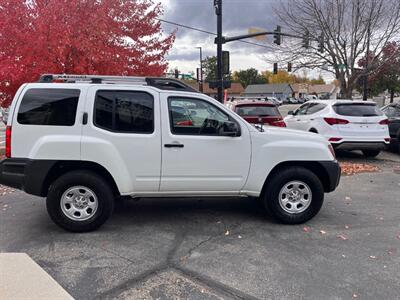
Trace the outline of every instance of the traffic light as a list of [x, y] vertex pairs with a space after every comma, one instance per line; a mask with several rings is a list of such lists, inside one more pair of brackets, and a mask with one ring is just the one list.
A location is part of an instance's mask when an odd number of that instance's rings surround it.
[[308, 49], [310, 45], [310, 41], [309, 32], [305, 32], [307, 33], [303, 36], [303, 43], [302, 43], [304, 48]]
[[287, 68], [289, 73], [292, 72], [292, 63], [290, 62], [288, 62], [288, 68]]
[[274, 63], [273, 66], [273, 74], [277, 74], [278, 72], [278, 63]]
[[274, 39], [274, 43], [278, 45], [281, 45], [282, 40], [281, 33], [281, 26], [278, 25], [276, 29], [274, 31], [274, 36], [273, 34]]
[[325, 43], [324, 39], [324, 35], [322, 34], [321, 34], [318, 41], [318, 52], [323, 53], [325, 49], [324, 44]]

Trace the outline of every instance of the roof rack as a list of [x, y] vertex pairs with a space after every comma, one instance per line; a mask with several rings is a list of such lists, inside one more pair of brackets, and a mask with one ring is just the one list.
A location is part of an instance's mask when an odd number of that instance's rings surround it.
[[174, 90], [196, 92], [198, 93], [198, 91], [181, 81], [177, 79], [166, 78], [162, 77], [147, 77], [125, 76], [92, 75], [59, 74], [42, 74], [37, 82], [44, 83], [53, 83], [57, 82], [68, 83], [82, 83], [105, 84], [122, 84], [145, 85], [152, 86], [162, 90]]

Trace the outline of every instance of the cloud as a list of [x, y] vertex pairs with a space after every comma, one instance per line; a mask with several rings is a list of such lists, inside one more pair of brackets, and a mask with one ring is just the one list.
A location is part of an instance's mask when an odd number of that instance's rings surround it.
[[[266, 30], [273, 30], [277, 24], [272, 12], [274, 0], [223, 0], [223, 25], [224, 35], [229, 36], [241, 34], [246, 34], [250, 27], [255, 27], [262, 28]], [[170, 67], [177, 67], [185, 72], [194, 71], [198, 64], [199, 56], [199, 50], [194, 47], [201, 46], [203, 49], [203, 56], [209, 56], [216, 55], [216, 46], [214, 43], [215, 36], [198, 32], [192, 30], [163, 23], [163, 28], [165, 32], [170, 32], [177, 28], [178, 29], [175, 43], [172, 50], [167, 58], [170, 62]], [[216, 17], [212, 0], [160, 0], [164, 9], [164, 14], [163, 19], [212, 32], [216, 32]], [[224, 49], [231, 51], [231, 68], [232, 70], [254, 67], [263, 71], [268, 66], [262, 58], [268, 49], [239, 42], [235, 42], [224, 45]], [[250, 39], [248, 41], [262, 44], [266, 43]]]

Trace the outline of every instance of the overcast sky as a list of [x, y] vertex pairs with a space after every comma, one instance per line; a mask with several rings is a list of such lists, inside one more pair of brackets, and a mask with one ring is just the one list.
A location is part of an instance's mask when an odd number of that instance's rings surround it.
[[[273, 9], [284, 0], [223, 0], [223, 35], [228, 36], [240, 35], [248, 33], [249, 28], [253, 27], [271, 31], [275, 29], [278, 24], [278, 20], [274, 17], [274, 13]], [[169, 62], [169, 68], [173, 69], [177, 68], [184, 73], [195, 72], [197, 67], [199, 67], [199, 51], [196, 47], [203, 47], [203, 57], [216, 55], [216, 46], [214, 43], [215, 36], [163, 23], [163, 28], [166, 33], [170, 33], [177, 28], [177, 34], [175, 43], [167, 58]], [[213, 0], [157, 0], [162, 3], [164, 10], [163, 19], [212, 32], [216, 32], [216, 17], [213, 5]], [[272, 65], [265, 61], [265, 55], [272, 55], [268, 47], [272, 42], [271, 35], [268, 40], [262, 41], [251, 39], [247, 39], [246, 41], [265, 45], [267, 48], [247, 44], [240, 42], [234, 42], [223, 45], [224, 50], [229, 50], [231, 57], [230, 63], [232, 71], [249, 68], [253, 67], [261, 71], [268, 70], [272, 70]], [[308, 74], [311, 77], [316, 77], [321, 74], [328, 82], [332, 79], [330, 75], [324, 74], [319, 71], [314, 71]]]
[[[223, 0], [223, 31], [226, 36], [241, 34], [247, 34], [249, 27], [255, 27], [262, 28], [266, 30], [273, 30], [277, 24], [272, 12], [272, 6], [280, 0]], [[203, 47], [203, 56], [211, 56], [216, 55], [216, 46], [214, 43], [214, 36], [163, 23], [163, 28], [166, 33], [172, 32], [176, 28], [178, 29], [175, 43], [168, 57], [170, 64], [170, 68], [177, 68], [184, 72], [195, 71], [199, 64], [199, 50], [194, 47]], [[216, 17], [213, 5], [213, 0], [159, 0], [162, 2], [165, 12], [163, 19], [202, 29], [207, 31], [216, 32]], [[231, 53], [231, 70], [246, 69], [252, 67], [262, 70], [272, 67], [262, 58], [269, 50], [265, 48], [246, 44], [239, 42], [234, 42], [229, 44], [224, 45], [224, 50], [229, 50]], [[261, 44], [268, 45], [271, 41], [258, 41], [250, 38], [249, 41]]]

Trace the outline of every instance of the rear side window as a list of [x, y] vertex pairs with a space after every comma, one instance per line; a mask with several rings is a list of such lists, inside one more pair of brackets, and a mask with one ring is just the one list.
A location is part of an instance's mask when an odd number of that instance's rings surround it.
[[76, 89], [30, 89], [25, 94], [21, 102], [18, 113], [17, 118], [18, 123], [28, 125], [40, 125], [63, 126], [73, 126], [75, 123], [76, 114], [80, 91]]
[[307, 110], [306, 114], [308, 115], [313, 114], [322, 110], [326, 107], [326, 105], [321, 103], [314, 103], [310, 105]]
[[360, 103], [348, 103], [344, 104], [337, 104], [333, 105], [333, 109], [337, 114], [345, 116], [364, 117], [379, 116], [383, 115], [383, 114], [375, 104], [368, 103], [364, 104]]
[[277, 108], [273, 106], [257, 105], [241, 105], [236, 107], [236, 111], [235, 112], [241, 116], [245, 117], [258, 116], [280, 116], [280, 114]]
[[94, 124], [98, 127], [115, 132], [148, 134], [154, 132], [154, 99], [150, 94], [143, 92], [125, 91], [101, 90], [97, 92], [94, 107]]

